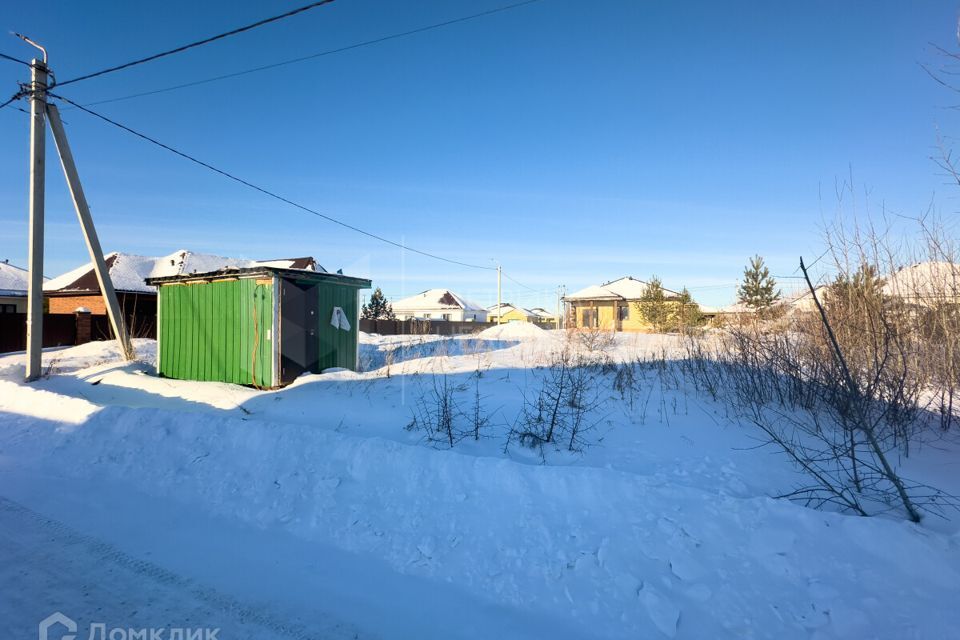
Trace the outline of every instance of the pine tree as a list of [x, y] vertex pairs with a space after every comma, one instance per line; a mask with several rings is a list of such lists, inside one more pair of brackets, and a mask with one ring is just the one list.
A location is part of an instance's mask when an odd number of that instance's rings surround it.
[[635, 305], [642, 319], [653, 327], [655, 331], [661, 331], [669, 319], [670, 311], [666, 301], [665, 295], [661, 280], [656, 276], [652, 276], [646, 286], [640, 300]]
[[688, 289], [685, 286], [681, 291], [675, 311], [674, 315], [677, 326], [682, 331], [699, 325], [703, 322], [703, 317], [698, 304], [694, 301]]
[[848, 314], [853, 313], [876, 313], [883, 307], [886, 301], [883, 291], [884, 281], [879, 274], [879, 270], [874, 265], [862, 264], [853, 275], [841, 274], [830, 284], [827, 295], [826, 306], [836, 313]]
[[763, 258], [758, 255], [750, 259], [750, 263], [744, 270], [744, 279], [742, 284], [738, 287], [737, 294], [739, 302], [754, 310], [763, 310], [768, 308], [781, 297], [781, 292], [776, 287], [776, 281], [770, 274], [769, 269], [765, 264]]
[[362, 318], [374, 320], [395, 320], [395, 315], [392, 309], [392, 305], [387, 301], [380, 288], [378, 286], [371, 296], [369, 302], [362, 307]]

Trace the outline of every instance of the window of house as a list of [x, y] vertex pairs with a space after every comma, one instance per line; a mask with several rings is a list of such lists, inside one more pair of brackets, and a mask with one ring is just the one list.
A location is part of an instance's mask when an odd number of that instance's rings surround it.
[[630, 314], [630, 309], [629, 305], [623, 306], [618, 307], [618, 320], [622, 322], [629, 320]]
[[427, 313], [426, 313], [423, 315], [424, 319], [431, 319], [432, 315], [433, 314]]
[[583, 309], [582, 314], [582, 323], [584, 328], [594, 328], [598, 327], [598, 318], [597, 309]]
[[442, 315], [442, 319], [446, 321], [449, 321], [451, 316], [449, 313], [445, 313], [443, 314]]
[[16, 304], [2, 304], [0, 307], [0, 313], [16, 313]]

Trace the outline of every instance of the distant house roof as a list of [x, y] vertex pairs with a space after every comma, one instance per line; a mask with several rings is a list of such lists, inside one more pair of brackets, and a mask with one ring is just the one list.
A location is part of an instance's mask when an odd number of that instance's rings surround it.
[[507, 314], [513, 311], [516, 311], [528, 318], [537, 318], [539, 315], [532, 310], [516, 306], [510, 303], [502, 303], [498, 310], [498, 305], [493, 305], [487, 308], [487, 313], [498, 316]]
[[[564, 299], [568, 301], [589, 300], [622, 300], [631, 301], [641, 299], [648, 283], [644, 281], [627, 276], [599, 285], [592, 285], [566, 296]], [[664, 292], [668, 296], [680, 295], [678, 292], [664, 288]]]
[[556, 315], [550, 312], [545, 309], [540, 307], [536, 307], [529, 310], [539, 317], [545, 319], [555, 319]]
[[0, 263], [0, 296], [13, 297], [19, 297], [27, 295], [29, 272], [26, 270], [11, 264], [7, 260]]
[[948, 300], [957, 301], [960, 297], [960, 265], [949, 262], [935, 261], [927, 261], [904, 267], [887, 276], [883, 288], [883, 293], [910, 302], [922, 303], [939, 300]]
[[[159, 278], [197, 273], [207, 273], [226, 268], [247, 268], [261, 266], [324, 272], [312, 257], [294, 258], [260, 261], [224, 257], [181, 250], [160, 258], [113, 252], [106, 255], [105, 260], [114, 288], [120, 292], [155, 293], [154, 289], [146, 284], [146, 278]], [[54, 294], [86, 294], [99, 293], [99, 287], [92, 263], [87, 263], [44, 283], [44, 292]]]
[[443, 309], [461, 309], [465, 311], [475, 311], [486, 312], [484, 308], [475, 303], [471, 302], [447, 289], [437, 288], [428, 290], [415, 295], [391, 303], [395, 312], [406, 312], [425, 311]]

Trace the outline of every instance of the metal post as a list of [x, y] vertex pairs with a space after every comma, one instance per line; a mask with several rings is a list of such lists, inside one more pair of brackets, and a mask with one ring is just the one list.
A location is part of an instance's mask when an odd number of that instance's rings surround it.
[[46, 107], [51, 128], [66, 179], [80, 223], [113, 331], [126, 360], [132, 360], [134, 355], [125, 324], [94, 225], [59, 114], [56, 106], [49, 103]]
[[562, 290], [560, 286], [558, 286], [557, 291], [557, 311], [555, 327], [557, 329], [561, 329], [562, 295]]
[[498, 263], [497, 270], [497, 325], [501, 324], [502, 314], [502, 301], [501, 274], [502, 268]]
[[33, 58], [31, 66], [31, 98], [30, 149], [29, 235], [28, 264], [29, 273], [27, 317], [27, 355], [25, 381], [35, 381], [41, 374], [42, 354], [44, 233], [45, 150], [45, 105], [47, 82], [47, 68], [45, 62]]

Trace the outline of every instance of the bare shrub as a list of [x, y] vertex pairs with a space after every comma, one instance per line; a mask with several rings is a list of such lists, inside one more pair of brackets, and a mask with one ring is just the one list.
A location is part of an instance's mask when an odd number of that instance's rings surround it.
[[597, 363], [589, 353], [575, 353], [568, 344], [554, 354], [548, 366], [539, 370], [542, 375], [539, 386], [533, 397], [526, 397], [516, 423], [508, 436], [507, 446], [514, 441], [526, 447], [537, 449], [543, 454], [544, 446], [552, 444], [574, 452], [581, 451], [587, 444], [583, 435], [595, 426], [591, 413], [601, 405], [600, 392], [596, 380], [601, 374], [602, 365]]
[[414, 403], [412, 421], [407, 425], [407, 430], [422, 430], [425, 434], [426, 439], [431, 443], [442, 444], [452, 448], [462, 436], [454, 423], [461, 414], [454, 396], [456, 390], [448, 375], [440, 374], [430, 375], [431, 384], [425, 390], [421, 389], [421, 393]]
[[762, 319], [727, 326], [719, 340], [689, 340], [682, 370], [698, 389], [725, 403], [733, 416], [759, 427], [767, 443], [777, 446], [802, 470], [809, 481], [785, 496], [819, 507], [829, 504], [864, 516], [895, 508], [917, 522], [923, 512], [940, 513], [945, 506], [957, 507], [956, 498], [899, 476], [897, 458], [910, 455], [911, 444], [937, 428], [948, 429], [956, 417], [958, 304], [955, 255], [941, 250], [948, 244], [921, 225], [926, 247], [936, 247], [938, 260], [922, 260], [913, 246], [892, 243], [889, 229], [834, 227], [829, 231], [827, 256], [832, 257], [832, 277], [819, 289], [807, 278], [812, 304], [773, 323]]

